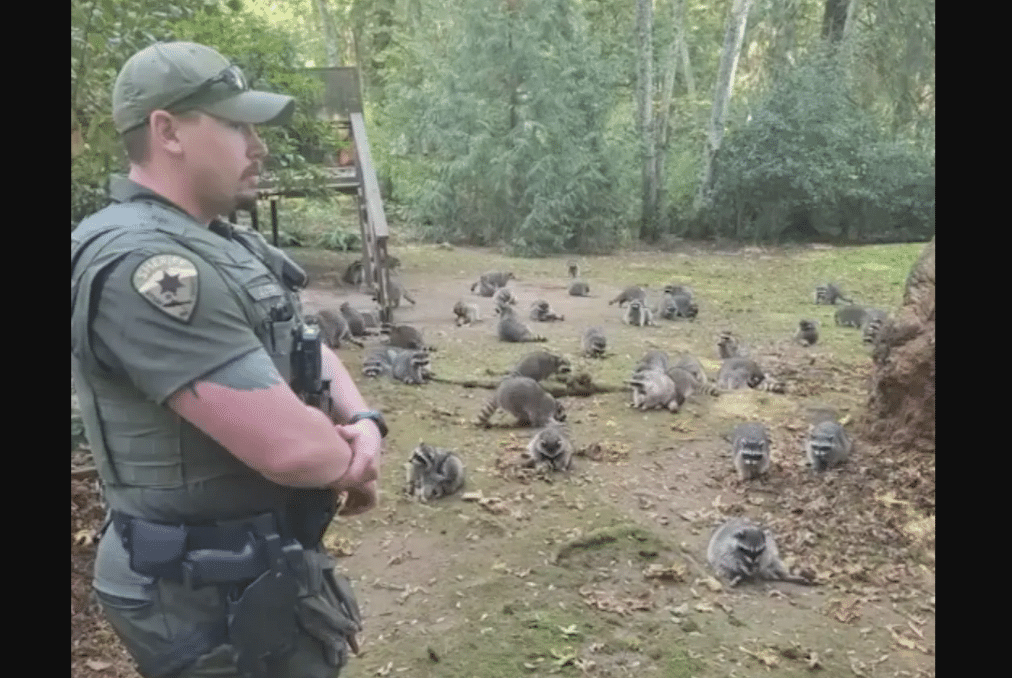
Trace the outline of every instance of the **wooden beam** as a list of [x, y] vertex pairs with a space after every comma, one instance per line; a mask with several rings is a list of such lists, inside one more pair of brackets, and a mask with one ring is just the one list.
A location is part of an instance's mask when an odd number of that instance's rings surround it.
[[376, 173], [372, 162], [369, 144], [366, 134], [364, 119], [361, 113], [350, 113], [352, 132], [361, 173], [369, 218], [374, 234], [378, 237], [388, 237], [389, 233]]

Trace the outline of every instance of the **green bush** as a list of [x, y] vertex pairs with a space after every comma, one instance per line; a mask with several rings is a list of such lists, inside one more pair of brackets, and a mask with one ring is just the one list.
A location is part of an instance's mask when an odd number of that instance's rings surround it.
[[859, 109], [849, 97], [843, 70], [832, 59], [817, 57], [781, 78], [747, 124], [727, 134], [715, 159], [711, 201], [697, 218], [719, 235], [760, 240], [803, 239], [890, 239], [901, 233], [913, 239], [925, 239], [934, 232], [934, 171], [929, 160], [911, 146], [884, 139], [869, 114]]

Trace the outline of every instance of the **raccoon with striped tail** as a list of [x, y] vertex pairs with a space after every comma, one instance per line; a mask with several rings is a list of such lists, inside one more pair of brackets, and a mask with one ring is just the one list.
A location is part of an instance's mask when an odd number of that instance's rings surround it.
[[636, 299], [630, 301], [623, 314], [623, 322], [628, 325], [643, 327], [655, 325], [651, 311], [643, 301]]
[[461, 300], [455, 303], [453, 310], [456, 326], [469, 325], [473, 324], [481, 320], [479, 307], [475, 304], [470, 303], [466, 303]]
[[307, 321], [315, 320], [320, 329], [324, 343], [331, 348], [341, 348], [343, 343], [347, 342], [364, 348], [364, 343], [352, 336], [346, 318], [340, 313], [336, 313], [327, 309], [321, 309], [317, 314], [307, 317]]
[[827, 284], [816, 286], [814, 298], [817, 305], [835, 305], [838, 300], [843, 301], [849, 304], [853, 303], [852, 299], [846, 298], [843, 294], [842, 290], [834, 283], [825, 283]]
[[413, 451], [406, 468], [407, 493], [423, 503], [451, 495], [463, 489], [465, 482], [465, 467], [460, 458], [452, 452], [420, 442]]
[[776, 393], [784, 393], [787, 385], [768, 377], [753, 359], [741, 357], [733, 357], [724, 360], [717, 377], [717, 387], [726, 391], [747, 388]]
[[862, 342], [867, 345], [871, 345], [876, 342], [884, 325], [888, 318], [888, 314], [880, 309], [870, 308], [865, 308], [865, 317], [861, 327], [862, 335]]
[[524, 466], [556, 471], [567, 471], [571, 469], [574, 449], [567, 430], [563, 424], [557, 423], [550, 423], [534, 435], [528, 444], [524, 458]]
[[536, 334], [525, 324], [518, 319], [512, 305], [501, 305], [496, 307], [496, 312], [500, 317], [497, 326], [497, 335], [500, 341], [517, 343], [526, 342], [546, 342], [547, 338]]
[[810, 579], [791, 575], [781, 560], [772, 532], [744, 518], [732, 518], [716, 528], [710, 539], [707, 550], [707, 560], [718, 576], [727, 581], [732, 588], [744, 581], [782, 581], [809, 586], [817, 584]]
[[599, 326], [594, 326], [586, 329], [581, 336], [581, 348], [586, 358], [601, 358], [605, 357], [607, 346], [607, 339], [603, 329]]
[[817, 343], [819, 336], [816, 322], [808, 319], [803, 319], [799, 321], [799, 327], [793, 338], [795, 342], [807, 347]]
[[641, 286], [630, 286], [621, 291], [615, 298], [608, 302], [610, 306], [618, 302], [620, 308], [630, 301], [637, 300], [645, 303], [646, 295], [646, 290]]
[[731, 434], [733, 463], [742, 481], [752, 480], [766, 473], [770, 465], [770, 442], [766, 427], [759, 423], [749, 422], [738, 425]]
[[805, 451], [813, 473], [822, 473], [843, 463], [849, 458], [853, 448], [853, 441], [842, 425], [835, 421], [830, 420], [821, 422], [811, 427], [805, 445]]
[[555, 312], [549, 303], [541, 298], [531, 304], [529, 316], [532, 321], [543, 322], [560, 321], [564, 321], [564, 316]]
[[483, 406], [476, 421], [476, 425], [488, 428], [491, 417], [500, 409], [513, 415], [520, 426], [544, 427], [551, 422], [563, 422], [566, 418], [565, 408], [537, 382], [529, 377], [516, 376], [503, 379], [491, 397]]
[[539, 382], [555, 374], [564, 377], [572, 373], [572, 366], [570, 361], [563, 356], [546, 351], [536, 351], [525, 355], [506, 376], [524, 376]]

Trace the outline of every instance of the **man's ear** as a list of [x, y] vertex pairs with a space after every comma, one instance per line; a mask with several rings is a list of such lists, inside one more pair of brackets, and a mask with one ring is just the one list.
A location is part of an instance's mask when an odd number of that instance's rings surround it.
[[149, 116], [149, 126], [152, 131], [151, 142], [155, 148], [159, 148], [171, 155], [180, 155], [183, 151], [183, 145], [180, 133], [180, 118], [162, 110], [155, 110]]

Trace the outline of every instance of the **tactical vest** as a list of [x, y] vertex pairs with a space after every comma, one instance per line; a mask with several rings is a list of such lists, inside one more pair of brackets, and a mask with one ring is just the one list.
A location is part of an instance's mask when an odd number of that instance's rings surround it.
[[292, 330], [301, 320], [301, 307], [295, 290], [305, 284], [305, 274], [299, 266], [256, 233], [234, 230], [231, 239], [220, 236], [170, 207], [147, 199], [111, 205], [82, 222], [72, 234], [72, 369], [83, 420], [109, 508], [157, 522], [196, 523], [217, 519], [232, 519], [278, 508], [297, 498], [300, 490], [275, 484], [241, 462], [218, 443], [169, 409], [148, 399], [123, 375], [116, 374], [100, 363], [92, 347], [90, 327], [98, 297], [92, 286], [102, 271], [118, 263], [137, 248], [173, 242], [208, 263], [222, 276], [281, 375], [290, 383]]

